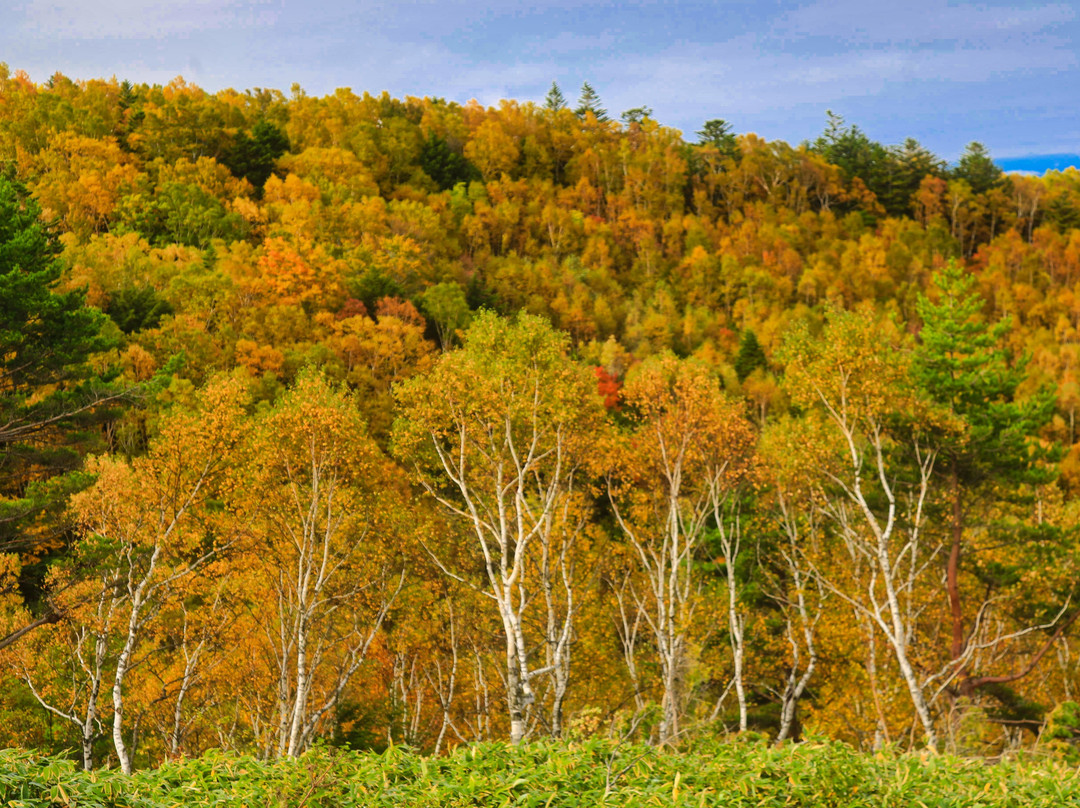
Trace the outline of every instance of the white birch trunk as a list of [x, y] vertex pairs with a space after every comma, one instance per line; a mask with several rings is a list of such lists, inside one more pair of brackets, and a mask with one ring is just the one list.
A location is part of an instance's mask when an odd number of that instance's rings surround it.
[[[893, 482], [887, 477], [885, 439], [880, 424], [871, 422], [862, 438], [868, 443], [873, 467], [872, 476], [887, 504], [886, 513], [880, 517], [870, 506], [863, 488], [868, 481], [858, 434], [842, 411], [829, 408], [833, 421], [840, 429], [846, 442], [850, 464], [850, 476], [847, 480], [833, 479], [843, 490], [844, 499], [860, 516], [861, 530], [852, 525], [845, 507], [834, 503], [830, 510], [853, 556], [860, 556], [870, 564], [872, 573], [866, 585], [865, 599], [856, 599], [824, 579], [823, 583], [873, 620], [888, 642], [922, 728], [926, 746], [936, 752], [938, 743], [933, 717], [925, 692], [926, 683], [921, 680], [910, 659], [909, 650], [915, 627], [915, 614], [911, 606], [919, 574], [926, 564], [922, 559], [920, 543], [924, 508], [936, 455], [915, 442], [913, 446], [919, 477], [906, 511], [906, 530], [899, 536], [900, 503]], [[906, 576], [901, 566], [905, 564], [908, 570]]]
[[641, 613], [652, 632], [660, 667], [662, 692], [658, 742], [662, 746], [673, 743], [680, 734], [681, 688], [688, 631], [696, 605], [697, 582], [694, 573], [693, 562], [709, 510], [707, 497], [698, 497], [683, 503], [683, 477], [686, 454], [695, 436], [691, 434], [680, 435], [675, 446], [669, 445], [667, 436], [657, 427], [656, 432], [662, 457], [662, 470], [665, 488], [657, 497], [656, 513], [660, 536], [646, 537], [624, 517], [612, 479], [608, 479], [608, 496], [620, 528], [636, 552], [649, 589], [647, 605]]
[[[823, 613], [824, 597], [820, 582], [816, 582], [816, 601], [812, 616], [807, 600], [807, 590], [811, 580], [802, 543], [806, 539], [813, 543], [816, 535], [817, 508], [811, 503], [807, 519], [809, 536], [802, 535], [798, 518], [792, 511], [782, 488], [776, 495], [782, 529], [787, 540], [787, 547], [781, 553], [791, 581], [791, 595], [779, 595], [785, 616], [786, 634], [792, 655], [792, 662], [781, 697], [781, 717], [776, 742], [782, 742], [791, 737], [797, 716], [798, 703], [812, 678], [817, 666], [816, 626]], [[804, 649], [806, 656], [806, 667], [800, 671]]]
[[[568, 510], [574, 494], [573, 468], [566, 465], [566, 440], [561, 429], [532, 420], [531, 431], [517, 435], [509, 417], [497, 426], [489, 424], [478, 438], [468, 423], [457, 424], [456, 446], [447, 447], [431, 436], [443, 471], [461, 498], [453, 501], [426, 483], [427, 491], [450, 512], [464, 519], [471, 527], [483, 558], [487, 581], [483, 587], [448, 569], [435, 552], [428, 551], [439, 567], [450, 577], [478, 589], [495, 603], [503, 630], [505, 654], [504, 675], [511, 744], [521, 743], [528, 735], [536, 696], [532, 680], [547, 675], [553, 682], [551, 732], [561, 732], [561, 710], [569, 680], [570, 649], [574, 613], [571, 551], [576, 531], [565, 533]], [[526, 615], [536, 592], [543, 593], [546, 606], [546, 632], [539, 643], [530, 640], [525, 633]], [[480, 442], [490, 478], [480, 481], [471, 476], [470, 450]], [[532, 669], [529, 662], [535, 644], [543, 649], [545, 666]], [[566, 598], [560, 605], [554, 591], [561, 584]], [[560, 582], [556, 584], [554, 565], [559, 567]]]
[[735, 562], [740, 551], [741, 541], [741, 526], [737, 506], [732, 507], [733, 512], [730, 518], [724, 513], [723, 500], [713, 497], [714, 514], [718, 528], [721, 548], [724, 554], [728, 600], [727, 609], [730, 641], [733, 657], [733, 681], [739, 712], [739, 732], [746, 732], [748, 723], [748, 714], [744, 678], [744, 635], [745, 619], [738, 609], [738, 590], [735, 572]]

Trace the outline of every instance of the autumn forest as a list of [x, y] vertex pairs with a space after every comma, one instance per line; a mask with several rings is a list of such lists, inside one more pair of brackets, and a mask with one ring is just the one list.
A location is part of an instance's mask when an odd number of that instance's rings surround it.
[[325, 97], [263, 89], [209, 93], [178, 78], [166, 86], [54, 76], [42, 85], [0, 63], [0, 746], [69, 754], [80, 766], [134, 771], [219, 749], [271, 760], [293, 758], [318, 745], [378, 750], [405, 745], [435, 756], [474, 742], [607, 739], [679, 749], [703, 738], [833, 739], [863, 750], [928, 750], [994, 758], [1032, 747], [1075, 761], [1080, 730], [1080, 433], [1080, 171], [1004, 175], [978, 142], [950, 165], [913, 140], [883, 145], [846, 120], [824, 112], [821, 136], [799, 145], [764, 140], [716, 117], [691, 134], [664, 127], [646, 107], [611, 114], [588, 84], [576, 100], [554, 85], [543, 103], [481, 104], [339, 91]]

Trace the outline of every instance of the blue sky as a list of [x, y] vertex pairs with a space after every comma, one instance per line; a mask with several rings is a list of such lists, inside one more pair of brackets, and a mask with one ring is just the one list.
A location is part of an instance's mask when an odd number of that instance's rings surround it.
[[207, 89], [302, 86], [309, 94], [322, 95], [339, 87], [495, 103], [501, 98], [541, 100], [554, 79], [573, 102], [584, 79], [591, 82], [612, 114], [647, 104], [661, 122], [681, 129], [689, 140], [705, 119], [722, 117], [737, 130], [796, 143], [821, 132], [829, 108], [884, 143], [897, 143], [911, 135], [946, 159], [954, 160], [970, 140], [981, 140], [997, 159], [1080, 153], [1080, 2], [1047, 3], [844, 0], [805, 2], [767, 0], [619, 2], [539, 0], [530, 4], [457, 0], [425, 2], [294, 0], [2, 0], [7, 9], [0, 35], [0, 59], [42, 82], [57, 69], [74, 78], [107, 77], [164, 83], [179, 74]]

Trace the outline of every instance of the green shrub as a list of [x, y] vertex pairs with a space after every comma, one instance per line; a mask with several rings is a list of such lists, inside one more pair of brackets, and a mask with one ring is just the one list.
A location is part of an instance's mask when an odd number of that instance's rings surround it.
[[477, 806], [569, 807], [576, 806], [709, 806], [772, 808], [887, 808], [922, 805], [928, 808], [1054, 808], [1080, 804], [1080, 774], [1055, 762], [1013, 761], [992, 766], [951, 756], [866, 754], [839, 743], [807, 743], [777, 748], [756, 743], [711, 743], [681, 753], [596, 740], [568, 745], [537, 743], [515, 748], [498, 743], [458, 748], [445, 757], [427, 758], [397, 747], [380, 754], [318, 748], [298, 759], [270, 763], [219, 753], [168, 764], [127, 777], [110, 770], [82, 773], [70, 760], [37, 757], [24, 751], [0, 751], [0, 805], [27, 808], [73, 806], [92, 808], [157, 808], [187, 806], [319, 806], [349, 808], [423, 808]]

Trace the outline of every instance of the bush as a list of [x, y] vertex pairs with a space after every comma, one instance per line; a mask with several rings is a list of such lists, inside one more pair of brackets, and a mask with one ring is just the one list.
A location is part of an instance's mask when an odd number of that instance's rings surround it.
[[669, 752], [650, 747], [591, 741], [576, 745], [530, 744], [515, 748], [500, 744], [480, 744], [456, 749], [444, 758], [428, 758], [394, 747], [379, 755], [319, 747], [298, 759], [269, 763], [221, 753], [169, 764], [128, 777], [109, 770], [83, 773], [69, 760], [36, 757], [24, 751], [0, 751], [0, 804], [28, 808], [63, 806], [162, 808], [166, 806], [330, 806], [383, 808], [453, 806], [721, 806], [881, 808], [919, 804], [938, 808], [997, 807], [1053, 808], [1080, 803], [1080, 774], [1056, 763], [1010, 762], [991, 766], [950, 756], [864, 754], [840, 743], [809, 743], [776, 748], [759, 744], [713, 743], [685, 752]]

